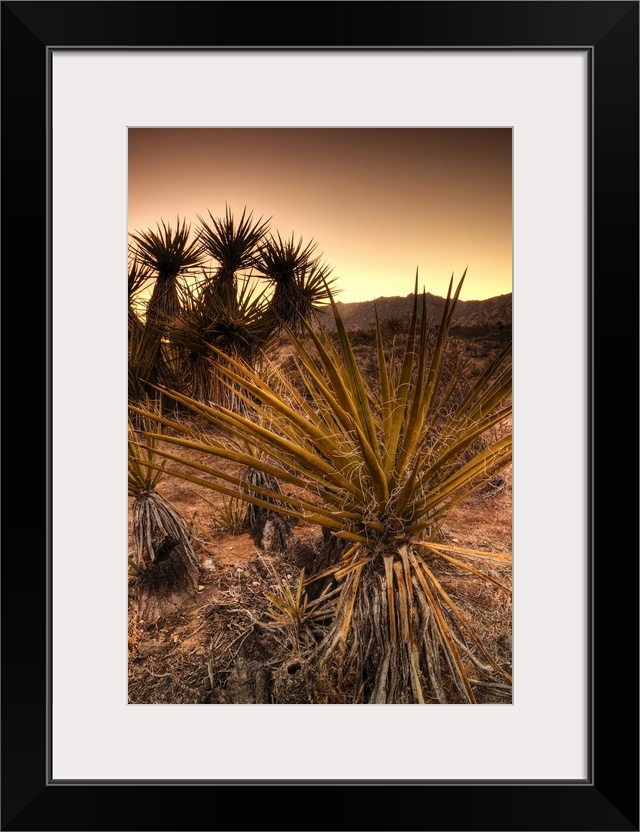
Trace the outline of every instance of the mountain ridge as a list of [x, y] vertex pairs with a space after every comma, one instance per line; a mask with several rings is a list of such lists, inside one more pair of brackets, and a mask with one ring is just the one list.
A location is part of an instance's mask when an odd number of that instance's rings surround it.
[[[381, 321], [397, 318], [408, 322], [413, 307], [414, 293], [403, 296], [382, 296], [374, 300], [345, 303], [336, 299], [336, 305], [346, 329], [366, 329], [374, 324], [376, 311]], [[452, 320], [454, 326], [470, 327], [495, 326], [510, 327], [512, 323], [512, 292], [482, 300], [458, 300]], [[427, 315], [438, 319], [444, 307], [445, 299], [430, 293], [425, 293], [427, 304]], [[328, 330], [335, 330], [335, 323], [329, 306], [319, 313], [319, 319]]]

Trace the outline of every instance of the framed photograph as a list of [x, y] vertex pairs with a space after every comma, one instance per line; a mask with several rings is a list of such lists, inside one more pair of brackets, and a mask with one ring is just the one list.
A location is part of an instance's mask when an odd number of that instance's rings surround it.
[[[279, 127], [128, 127], [129, 326], [130, 494], [129, 704], [299, 705], [511, 704], [511, 651], [512, 165], [513, 129], [506, 127]], [[344, 644], [355, 641], [371, 645], [350, 657], [340, 656]], [[265, 57], [261, 74], [277, 72], [289, 63]]]
[[[638, 830], [637, 697], [628, 680], [637, 676], [637, 551], [623, 510], [636, 438], [637, 331], [638, 285], [638, 2], [305, 2], [3, 3], [3, 267], [12, 310], [37, 311], [20, 350], [8, 349], [10, 408], [26, 447], [20, 454], [22, 529], [31, 531], [37, 480], [39, 514], [47, 517], [40, 546], [4, 547], [4, 745], [2, 829], [229, 829]], [[155, 138], [223, 130], [241, 145], [248, 135], [280, 139], [283, 195], [309, 188], [294, 165], [288, 137], [300, 129], [326, 135], [465, 135], [479, 158], [481, 137], [509, 135], [513, 299], [513, 692], [507, 701], [486, 699], [476, 708], [451, 703], [419, 708], [391, 699], [387, 708], [319, 702], [310, 707], [169, 700], [132, 697], [127, 664], [127, 496], [124, 489], [127, 352], [124, 290], [132, 175], [153, 156]], [[471, 176], [447, 143], [461, 180], [448, 210], [470, 237], [482, 237], [487, 252], [498, 251], [489, 218], [496, 211], [495, 169]], [[210, 150], [229, 160], [209, 183], [212, 205], [224, 204], [234, 169], [245, 174], [240, 151], [220, 146]], [[145, 174], [158, 188], [189, 173], [171, 162], [166, 146]], [[28, 347], [45, 336], [40, 373], [25, 373]], [[374, 295], [410, 294], [412, 274]], [[485, 230], [475, 224], [470, 207], [487, 201]], [[393, 195], [379, 188], [389, 209], [388, 232], [395, 235]], [[140, 212], [134, 224], [151, 225], [162, 217]], [[433, 252], [440, 244], [437, 212], [432, 215]], [[351, 239], [362, 233], [363, 217], [354, 216]], [[277, 186], [265, 176], [267, 194], [276, 202]], [[322, 166], [321, 143], [308, 164]], [[447, 167], [433, 148], [434, 172]], [[391, 154], [411, 158], [409, 144]]]

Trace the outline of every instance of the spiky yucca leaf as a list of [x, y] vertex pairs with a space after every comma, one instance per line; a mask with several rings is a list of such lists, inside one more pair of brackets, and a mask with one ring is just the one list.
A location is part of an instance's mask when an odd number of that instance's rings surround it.
[[[219, 407], [207, 407], [176, 393], [170, 394], [223, 435], [251, 440], [260, 452], [258, 460], [225, 442], [196, 436], [191, 428], [172, 422], [177, 434], [168, 440], [177, 450], [162, 452], [166, 462], [187, 465], [193, 473], [170, 467], [175, 475], [273, 511], [275, 499], [281, 512], [317, 523], [353, 545], [310, 581], [330, 577], [341, 587], [332, 623], [320, 647], [325, 659], [339, 656], [343, 677], [350, 677], [358, 695], [371, 702], [475, 701], [470, 673], [496, 673], [509, 680], [509, 674], [492, 659], [465, 615], [437, 574], [440, 563], [455, 567], [471, 577], [483, 576], [482, 567], [467, 563], [477, 556], [465, 550], [456, 559], [436, 546], [435, 535], [454, 505], [511, 462], [511, 437], [507, 435], [486, 443], [477, 453], [468, 453], [474, 442], [510, 416], [511, 366], [507, 350], [464, 395], [452, 396], [452, 381], [443, 375], [444, 358], [452, 317], [465, 275], [454, 291], [452, 279], [435, 339], [429, 338], [425, 294], [420, 315], [417, 287], [405, 350], [397, 365], [386, 357], [379, 323], [377, 327], [379, 384], [372, 388], [363, 378], [338, 310], [329, 294], [337, 329], [337, 346], [326, 333], [306, 326], [311, 348], [288, 330], [298, 373], [297, 384], [273, 368], [279, 382], [277, 391], [239, 362], [229, 361], [225, 383], [236, 387], [247, 408], [247, 416]], [[295, 493], [277, 494], [267, 486], [250, 490], [242, 475], [220, 470], [215, 457], [257, 468], [297, 488]], [[211, 463], [195, 463], [179, 452], [185, 448], [211, 456]]]

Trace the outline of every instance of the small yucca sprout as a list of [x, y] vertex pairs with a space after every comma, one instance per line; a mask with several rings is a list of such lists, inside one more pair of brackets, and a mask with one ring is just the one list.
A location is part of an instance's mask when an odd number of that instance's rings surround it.
[[246, 526], [246, 518], [247, 506], [244, 501], [236, 497], [223, 497], [221, 504], [212, 504], [212, 509], [215, 523], [218, 528], [232, 534], [242, 533]]
[[[506, 349], [465, 389], [460, 390], [460, 372], [445, 373], [445, 358], [451, 321], [465, 275], [453, 292], [453, 277], [435, 337], [430, 337], [424, 292], [419, 316], [417, 276], [411, 320], [400, 360], [385, 355], [381, 325], [376, 323], [378, 383], [371, 387], [362, 376], [338, 309], [330, 295], [337, 331], [336, 345], [325, 331], [306, 326], [311, 348], [288, 329], [297, 375], [295, 381], [274, 369], [279, 382], [275, 389], [239, 362], [230, 361], [225, 376], [244, 401], [248, 416], [220, 407], [206, 407], [175, 392], [168, 393], [216, 430], [237, 441], [252, 441], [261, 453], [257, 459], [224, 441], [206, 439], [188, 427], [169, 422], [177, 434], [166, 439], [177, 451], [160, 453], [167, 462], [191, 467], [192, 474], [171, 466], [170, 473], [227, 495], [240, 496], [251, 504], [318, 524], [349, 544], [347, 550], [334, 549], [332, 563], [307, 580], [330, 579], [340, 591], [330, 625], [318, 649], [319, 659], [335, 662], [342, 679], [350, 679], [358, 701], [375, 703], [475, 701], [474, 686], [495, 675], [510, 683], [510, 673], [492, 657], [461, 606], [447, 589], [446, 571], [482, 580], [509, 592], [481, 567], [490, 559], [509, 561], [510, 557], [441, 544], [438, 533], [453, 507], [488, 481], [511, 462], [511, 435], [506, 433], [472, 450], [477, 438], [489, 436], [494, 426], [504, 426], [511, 413], [511, 348]], [[291, 493], [278, 493], [267, 485], [249, 487], [246, 477], [217, 468], [216, 457], [255, 468], [296, 489]], [[191, 461], [179, 453], [182, 447], [211, 456], [211, 464]]]
[[305, 587], [305, 569], [301, 570], [296, 587], [294, 592], [286, 579], [281, 578], [272, 565], [271, 570], [275, 580], [275, 591], [263, 593], [271, 604], [266, 613], [271, 626], [285, 633], [290, 641], [289, 646], [298, 652], [301, 647], [314, 648], [325, 631], [325, 623], [330, 616], [331, 604], [335, 605], [335, 599], [327, 593], [314, 600], [309, 600]]
[[304, 588], [304, 568], [300, 573], [295, 595], [286, 580], [281, 579], [277, 572], [272, 570], [277, 582], [277, 593], [265, 592], [265, 597], [272, 602], [274, 608], [267, 611], [268, 616], [280, 626], [290, 626], [299, 632], [307, 617], [307, 600]]

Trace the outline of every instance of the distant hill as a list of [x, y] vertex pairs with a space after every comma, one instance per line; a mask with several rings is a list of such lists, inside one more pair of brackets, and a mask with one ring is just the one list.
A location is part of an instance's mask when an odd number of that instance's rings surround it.
[[[336, 302], [340, 315], [348, 330], [366, 329], [373, 325], [375, 319], [374, 304], [380, 321], [396, 318], [408, 323], [411, 313], [414, 295], [412, 293], [404, 297], [382, 297], [372, 301], [348, 303]], [[511, 327], [512, 319], [512, 293], [484, 300], [458, 301], [453, 318], [453, 326], [478, 327], [496, 325]], [[427, 316], [433, 318], [434, 322], [439, 321], [445, 302], [444, 298], [427, 293]], [[328, 330], [335, 330], [335, 323], [330, 309], [319, 316]]]

